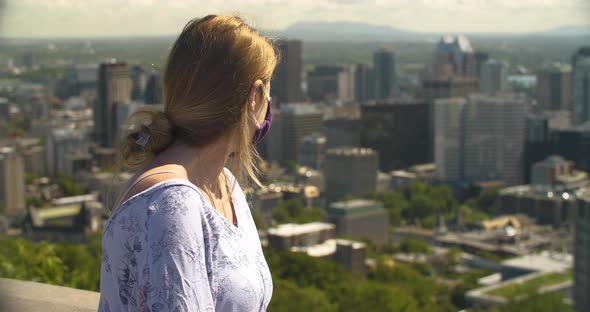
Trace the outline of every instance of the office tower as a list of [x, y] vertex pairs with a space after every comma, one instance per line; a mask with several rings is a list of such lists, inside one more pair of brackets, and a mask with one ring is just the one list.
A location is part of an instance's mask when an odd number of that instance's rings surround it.
[[428, 104], [423, 101], [412, 99], [399, 98], [384, 102], [361, 106], [361, 146], [371, 148], [379, 152], [379, 170], [385, 172], [393, 170], [406, 168], [412, 165], [427, 163], [432, 161], [430, 148], [431, 144], [429, 134], [430, 117]]
[[441, 79], [433, 79], [427, 78], [422, 80], [422, 98], [431, 104], [436, 99], [454, 97], [464, 97], [474, 93], [479, 93], [480, 87], [479, 79], [475, 78], [471, 78], [453, 77], [455, 78]]
[[386, 244], [389, 240], [389, 218], [388, 213], [383, 207], [382, 203], [371, 200], [357, 199], [348, 201], [336, 202], [330, 204], [327, 212], [327, 221], [336, 225], [336, 234], [355, 239], [367, 239], [379, 246]]
[[279, 62], [276, 67], [272, 81], [271, 95], [276, 98], [277, 103], [281, 103], [298, 102], [303, 100], [301, 85], [301, 77], [303, 69], [302, 58], [302, 42], [299, 40], [281, 40], [276, 43], [279, 49], [280, 57]]
[[576, 64], [573, 70], [572, 85], [572, 116], [575, 124], [581, 124], [590, 120], [590, 55], [584, 57], [580, 56], [576, 59]]
[[323, 134], [323, 113], [316, 106], [309, 104], [298, 104], [286, 104], [281, 106], [280, 116], [281, 132], [281, 143], [282, 153], [281, 162], [291, 160], [299, 163], [300, 147], [302, 138], [313, 133]]
[[17, 214], [25, 210], [25, 180], [24, 163], [22, 157], [16, 153], [14, 149], [9, 147], [0, 148], [0, 211], [6, 214], [11, 215]]
[[374, 52], [373, 58], [376, 89], [376, 98], [381, 99], [385, 99], [393, 97], [397, 92], [398, 83], [397, 72], [398, 70], [395, 55], [393, 51], [381, 48]]
[[573, 54], [571, 58], [571, 63], [572, 69], [575, 73], [575, 68], [579, 59], [580, 60], [590, 57], [590, 46], [585, 46], [580, 48]]
[[464, 128], [464, 113], [466, 102], [465, 98], [450, 98], [435, 100], [434, 107], [434, 156], [436, 167], [436, 176], [438, 180], [450, 182], [460, 182], [463, 178], [463, 174]]
[[307, 96], [313, 101], [334, 100], [338, 98], [339, 92], [339, 74], [344, 69], [340, 66], [333, 66], [323, 65], [321, 66], [317, 66], [307, 74]]
[[539, 108], [543, 110], [570, 110], [571, 102], [571, 69], [569, 65], [556, 63], [545, 67], [537, 73], [537, 99]]
[[471, 95], [465, 107], [464, 142], [464, 176], [467, 181], [474, 182], [489, 180], [501, 180], [510, 185], [522, 183], [522, 173], [525, 121], [527, 102], [526, 98], [514, 95], [491, 96], [481, 95]]
[[505, 91], [507, 87], [507, 73], [508, 65], [504, 62], [491, 59], [486, 62], [482, 66], [480, 77], [480, 87], [481, 93], [489, 95], [493, 95], [499, 92]]
[[113, 141], [116, 135], [116, 128], [114, 114], [114, 108], [116, 103], [124, 103], [130, 101], [131, 89], [131, 81], [126, 63], [114, 61], [102, 63], [99, 68], [98, 91], [98, 97], [95, 103], [94, 116], [94, 132], [98, 143], [103, 146], [110, 147], [113, 145]]
[[131, 99], [135, 101], [144, 101], [144, 94], [146, 86], [146, 74], [144, 69], [139, 65], [133, 65], [130, 70], [132, 83]]
[[341, 71], [338, 74], [338, 87], [337, 100], [345, 102], [350, 102], [354, 100], [355, 96], [354, 94], [355, 90], [355, 81], [354, 66], [343, 66]]
[[378, 155], [376, 151], [366, 148], [352, 148], [342, 147], [327, 150], [324, 166], [324, 175], [326, 183], [326, 199], [330, 202], [336, 201], [347, 195], [360, 196], [364, 196], [370, 192], [375, 191], [376, 185], [378, 165]]
[[95, 93], [97, 89], [98, 73], [99, 68], [97, 64], [76, 64], [78, 65], [71, 66], [67, 68], [64, 75], [65, 91], [66, 98], [72, 96], [78, 96], [88, 92]]
[[90, 144], [88, 137], [78, 129], [62, 128], [52, 129], [47, 134], [44, 141], [45, 160], [47, 172], [49, 175], [54, 176], [60, 173], [64, 173], [72, 166], [68, 162], [68, 156], [75, 155], [88, 155]]
[[568, 160], [574, 161], [576, 163], [576, 167], [585, 171], [590, 171], [590, 127], [584, 124], [583, 125], [552, 130], [550, 136], [552, 151], [553, 154], [559, 155]]
[[160, 75], [158, 71], [152, 70], [149, 75], [147, 79], [147, 83], [146, 83], [144, 100], [146, 104], [163, 104], [162, 93], [162, 83]]
[[477, 77], [480, 77], [481, 72], [483, 64], [489, 60], [489, 54], [484, 52], [475, 52], [474, 55], [476, 62], [476, 71]]
[[315, 170], [321, 170], [323, 166], [325, 154], [326, 142], [326, 137], [321, 135], [317, 133], [313, 133], [302, 138], [302, 141], [300, 147], [299, 164]]
[[443, 36], [436, 45], [432, 63], [431, 64], [428, 75], [432, 79], [447, 79], [454, 76], [473, 77], [477, 77], [477, 70], [478, 60], [469, 41], [466, 37], [461, 35], [462, 36]]
[[354, 75], [354, 96], [356, 101], [362, 104], [367, 101], [375, 98], [375, 74], [373, 66], [368, 64], [357, 64], [355, 68]]
[[590, 298], [589, 294], [590, 284], [590, 191], [586, 189], [578, 194], [577, 205], [577, 216], [575, 225], [574, 262], [574, 288], [573, 295], [575, 311], [580, 312], [590, 311]]
[[326, 143], [326, 148], [343, 147], [341, 146], [354, 147], [360, 147], [361, 131], [361, 120], [357, 118], [332, 118], [324, 121], [325, 133], [327, 142]]
[[525, 121], [525, 138], [524, 161], [524, 182], [529, 184], [531, 175], [531, 169], [533, 164], [544, 159], [551, 154], [552, 150], [550, 139], [550, 129], [549, 125], [551, 117], [548, 112], [541, 114], [527, 114]]

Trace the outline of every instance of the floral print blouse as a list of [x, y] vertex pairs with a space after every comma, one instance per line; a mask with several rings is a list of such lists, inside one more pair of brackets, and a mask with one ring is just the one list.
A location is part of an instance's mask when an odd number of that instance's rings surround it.
[[225, 169], [226, 175], [230, 181], [230, 189], [234, 183], [231, 194], [238, 225], [233, 224], [212, 207], [195, 185], [183, 179], [170, 179], [159, 183], [125, 201], [106, 222], [103, 234], [99, 311], [265, 311], [271, 298], [273, 285], [270, 272], [263, 254], [257, 231], [244, 194], [229, 170]]

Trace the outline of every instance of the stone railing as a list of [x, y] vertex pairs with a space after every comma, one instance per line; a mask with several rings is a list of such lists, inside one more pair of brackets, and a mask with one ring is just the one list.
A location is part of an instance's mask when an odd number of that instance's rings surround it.
[[33, 282], [0, 278], [0, 311], [5, 312], [19, 311], [26, 312], [34, 312], [38, 311], [49, 312], [67, 312], [80, 311], [84, 312], [91, 311], [96, 312], [99, 300], [99, 293]]

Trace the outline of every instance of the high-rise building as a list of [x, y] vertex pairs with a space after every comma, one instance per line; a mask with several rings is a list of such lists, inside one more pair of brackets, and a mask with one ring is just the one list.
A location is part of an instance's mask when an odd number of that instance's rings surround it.
[[575, 235], [574, 274], [574, 288], [573, 295], [575, 311], [580, 312], [590, 311], [590, 297], [588, 294], [590, 287], [590, 190], [585, 190], [577, 194], [577, 215], [575, 227]]
[[17, 214], [25, 210], [25, 176], [23, 158], [15, 152], [13, 148], [8, 147], [0, 148], [0, 211], [7, 214], [12, 215]]
[[344, 69], [340, 66], [335, 66], [323, 65], [321, 66], [317, 66], [311, 71], [307, 73], [307, 96], [313, 101], [334, 100], [338, 98], [339, 90], [339, 73]]
[[585, 46], [580, 48], [572, 55], [571, 62], [572, 69], [575, 73], [575, 68], [577, 64], [578, 60], [579, 60], [590, 57], [590, 46]]
[[98, 98], [95, 103], [94, 114], [94, 132], [98, 143], [104, 146], [111, 147], [116, 134], [117, 128], [115, 124], [114, 112], [115, 104], [129, 102], [131, 94], [131, 81], [126, 63], [114, 61], [110, 61], [101, 64], [99, 68], [98, 91]]
[[277, 103], [283, 103], [298, 102], [303, 100], [301, 85], [301, 76], [303, 71], [302, 56], [302, 41], [298, 40], [280, 40], [277, 44], [280, 51], [280, 60], [276, 68], [272, 82], [271, 95], [276, 98]]
[[483, 94], [493, 95], [499, 92], [505, 91], [507, 87], [507, 71], [508, 67], [505, 62], [491, 59], [486, 62], [482, 66], [480, 77], [480, 89]]
[[368, 64], [357, 64], [355, 68], [354, 77], [354, 92], [355, 100], [361, 104], [367, 101], [375, 98], [375, 74], [373, 66]]
[[328, 208], [327, 221], [336, 225], [336, 234], [357, 239], [367, 239], [377, 245], [381, 246], [385, 244], [389, 241], [389, 220], [388, 213], [379, 202], [371, 200], [356, 199], [354, 200], [331, 203]]
[[478, 78], [480, 76], [483, 64], [489, 60], [489, 54], [484, 52], [475, 52], [474, 55], [476, 62], [476, 72]]
[[446, 181], [474, 183], [489, 180], [501, 180], [512, 185], [521, 183], [522, 176], [526, 106], [528, 100], [524, 97], [508, 94], [492, 96], [477, 94], [469, 96], [466, 101], [459, 98], [436, 100], [435, 105], [435, 158], [438, 178]]
[[343, 66], [342, 70], [338, 74], [338, 90], [337, 99], [344, 102], [352, 102], [355, 98], [355, 74], [353, 66]]
[[432, 62], [429, 69], [428, 77], [432, 79], [447, 79], [451, 77], [477, 77], [478, 60], [469, 41], [466, 37], [461, 35], [462, 36], [442, 36], [436, 46]]
[[144, 101], [144, 94], [146, 86], [146, 74], [144, 69], [139, 65], [135, 65], [131, 67], [130, 73], [131, 71], [132, 88], [131, 95], [131, 99], [135, 101]]
[[326, 137], [315, 133], [310, 135], [303, 137], [300, 147], [299, 164], [316, 170], [322, 170], [325, 155], [326, 141]]
[[372, 148], [378, 152], [380, 160], [379, 169], [385, 173], [395, 169], [402, 169], [417, 164], [428, 163], [432, 161], [430, 149], [429, 124], [430, 126], [429, 107], [426, 102], [409, 98], [395, 98], [388, 101], [382, 101], [369, 105], [362, 105], [361, 110], [361, 146]]
[[435, 99], [454, 97], [464, 97], [470, 94], [479, 93], [480, 88], [479, 79], [475, 78], [470, 78], [454, 77], [456, 78], [440, 79], [432, 79], [428, 78], [422, 80], [422, 98], [431, 104]]
[[378, 154], [374, 150], [366, 148], [351, 148], [341, 147], [327, 150], [324, 166], [324, 175], [326, 183], [326, 197], [328, 202], [336, 201], [347, 195], [359, 196], [363, 196], [375, 190], [376, 186], [378, 166]]
[[327, 148], [341, 147], [345, 146], [350, 147], [360, 147], [361, 145], [360, 138], [361, 140], [361, 120], [357, 118], [332, 118], [324, 121], [325, 133], [327, 142], [326, 143]]
[[464, 142], [464, 177], [467, 181], [474, 182], [489, 180], [501, 180], [510, 185], [522, 183], [522, 175], [525, 123], [527, 100], [525, 96], [510, 95], [492, 96], [478, 95], [471, 95], [465, 107]]
[[464, 114], [466, 102], [466, 98], [450, 98], [435, 100], [434, 107], [434, 156], [436, 167], [436, 178], [442, 181], [457, 182], [463, 180], [464, 134]]
[[572, 87], [572, 116], [575, 124], [581, 124], [590, 120], [590, 55], [586, 56], [579, 56], [576, 60], [576, 64], [573, 70]]
[[152, 70], [149, 75], [147, 81], [145, 89], [144, 100], [146, 104], [162, 104], [162, 83], [160, 75], [158, 71]]
[[376, 98], [381, 99], [385, 99], [393, 97], [397, 93], [398, 81], [397, 72], [398, 70], [395, 55], [393, 51], [381, 48], [374, 52], [373, 58], [376, 89]]
[[543, 110], [570, 110], [571, 102], [571, 67], [568, 65], [555, 63], [540, 70], [537, 74], [537, 99], [539, 108]]
[[82, 132], [76, 129], [62, 128], [50, 130], [44, 140], [45, 144], [44, 148], [46, 168], [48, 174], [54, 176], [60, 173], [64, 173], [69, 170], [66, 168], [71, 168], [71, 164], [68, 163], [69, 159], [67, 156], [72, 155], [87, 155], [89, 152], [90, 143], [87, 136]]
[[323, 113], [315, 105], [309, 104], [290, 103], [281, 106], [280, 119], [282, 156], [280, 161], [284, 162], [288, 160], [299, 161], [300, 149], [303, 137], [315, 133], [323, 134]]

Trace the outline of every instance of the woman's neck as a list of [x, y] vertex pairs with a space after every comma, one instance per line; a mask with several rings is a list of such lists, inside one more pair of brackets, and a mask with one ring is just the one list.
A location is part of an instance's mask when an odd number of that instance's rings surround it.
[[194, 147], [181, 143], [177, 141], [158, 155], [151, 163], [148, 170], [154, 168], [163, 166], [172, 169], [180, 174], [185, 175], [188, 180], [200, 188], [215, 189], [219, 186], [219, 178], [225, 165], [226, 161], [229, 156], [229, 144], [221, 140], [201, 147]]

